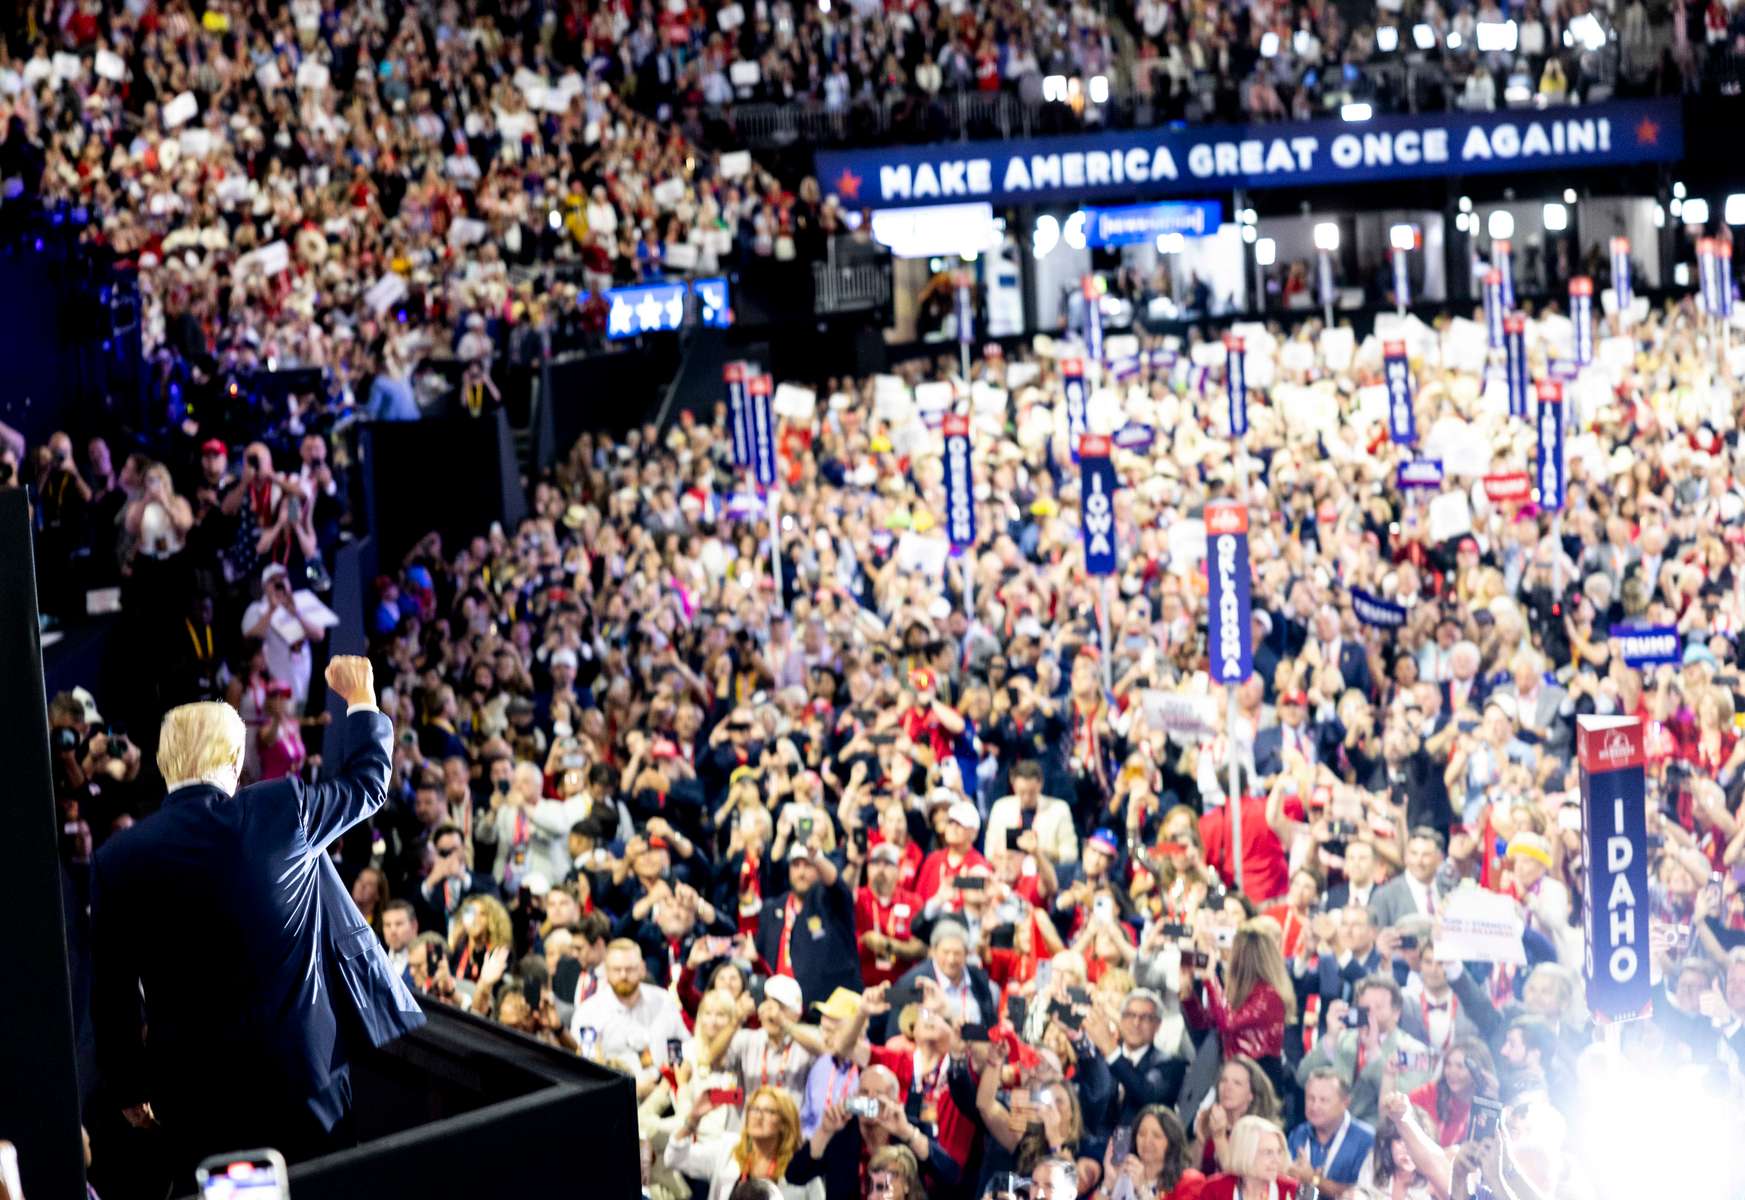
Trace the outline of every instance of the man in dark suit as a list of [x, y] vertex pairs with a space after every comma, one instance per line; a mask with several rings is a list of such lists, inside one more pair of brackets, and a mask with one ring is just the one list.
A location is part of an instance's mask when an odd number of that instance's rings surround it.
[[824, 1002], [838, 986], [859, 992], [862, 984], [857, 946], [853, 897], [830, 858], [812, 846], [797, 842], [788, 852], [789, 891], [763, 902], [755, 942], [759, 955], [772, 973], [792, 977], [799, 983], [807, 1006]]
[[988, 977], [982, 970], [968, 963], [969, 937], [963, 923], [946, 917], [935, 924], [929, 938], [929, 956], [908, 971], [893, 985], [889, 1001], [892, 1017], [888, 1032], [894, 1032], [896, 1019], [907, 1005], [926, 999], [922, 992], [938, 988], [943, 994], [947, 1010], [964, 1023], [993, 1024], [998, 1015]]
[[1149, 989], [1138, 988], [1128, 994], [1122, 1006], [1119, 1024], [1119, 1044], [1108, 1058], [1109, 1071], [1118, 1087], [1118, 1126], [1130, 1126], [1142, 1109], [1154, 1104], [1175, 1105], [1189, 1064], [1188, 1059], [1167, 1057], [1153, 1044], [1164, 1012], [1161, 998]]
[[1319, 659], [1319, 666], [1336, 666], [1346, 687], [1356, 689], [1367, 695], [1374, 695], [1374, 682], [1365, 649], [1360, 643], [1342, 636], [1341, 619], [1339, 611], [1330, 605], [1325, 605], [1317, 611], [1314, 621], [1313, 653], [1311, 657]]
[[100, 1069], [131, 1125], [162, 1124], [184, 1186], [200, 1158], [225, 1150], [271, 1145], [295, 1159], [315, 1156], [351, 1142], [349, 1057], [367, 1043], [378, 1046], [422, 1024], [424, 1017], [351, 899], [324, 848], [383, 804], [390, 772], [392, 725], [376, 708], [371, 666], [365, 658], [341, 656], [329, 664], [326, 682], [347, 704], [344, 755], [332, 780], [309, 786], [294, 776], [236, 791], [246, 736], [241, 720], [227, 704], [205, 703], [174, 708], [164, 719], [157, 759], [169, 791], [161, 811], [104, 844], [92, 872], [93, 1009]]
[[1254, 742], [1255, 772], [1268, 783], [1285, 768], [1284, 754], [1288, 750], [1297, 750], [1313, 765], [1332, 764], [1334, 753], [1345, 734], [1336, 722], [1311, 723], [1308, 718], [1308, 698], [1303, 690], [1280, 693], [1277, 702], [1278, 724], [1259, 729]]

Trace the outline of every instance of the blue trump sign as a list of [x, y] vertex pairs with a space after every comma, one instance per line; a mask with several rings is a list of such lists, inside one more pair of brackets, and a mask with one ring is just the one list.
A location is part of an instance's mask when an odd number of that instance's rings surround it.
[[1349, 592], [1354, 613], [1363, 624], [1376, 628], [1395, 629], [1402, 627], [1407, 620], [1407, 610], [1402, 606], [1383, 600], [1361, 589], [1353, 587]]
[[1111, 456], [1110, 438], [1102, 435], [1087, 434], [1082, 437], [1079, 452], [1081, 472], [1081, 519], [1086, 571], [1092, 576], [1112, 575], [1117, 570], [1117, 558], [1113, 501], [1117, 482]]
[[1108, 247], [1149, 242], [1164, 234], [1180, 234], [1186, 237], [1205, 237], [1217, 232], [1221, 219], [1221, 207], [1217, 201], [1197, 200], [1184, 202], [1166, 202], [1086, 209], [1085, 240], [1089, 247]]
[[1253, 645], [1251, 615], [1251, 576], [1248, 547], [1249, 514], [1245, 505], [1225, 500], [1205, 505], [1207, 543], [1209, 664], [1213, 680], [1223, 684], [1245, 681], [1253, 672]]
[[1644, 1015], [1651, 999], [1644, 734], [1641, 717], [1603, 717], [1583, 715], [1577, 718], [1578, 759], [1580, 766], [1583, 859], [1587, 885], [1583, 890], [1584, 973], [1588, 1008], [1598, 1017], [1614, 1021]]
[[816, 174], [826, 190], [849, 208], [886, 208], [968, 201], [1014, 204], [1076, 202], [1135, 195], [1178, 196], [1214, 190], [1330, 185], [1365, 186], [1389, 180], [1500, 172], [1549, 171], [1680, 160], [1683, 156], [1680, 103], [1674, 100], [1612, 102], [1566, 109], [1381, 116], [1358, 125], [1332, 119], [1255, 125], [1183, 125], [1058, 137], [817, 152]]
[[1627, 666], [1634, 668], [1651, 665], [1668, 664], [1678, 665], [1682, 662], [1683, 644], [1676, 627], [1653, 627], [1614, 625], [1609, 628], [1610, 651], [1622, 657]]
[[1074, 461], [1078, 462], [1080, 454], [1080, 440], [1088, 430], [1088, 397], [1083, 360], [1076, 358], [1061, 360], [1062, 382], [1066, 411], [1069, 448]]
[[1384, 342], [1384, 379], [1388, 395], [1389, 428], [1391, 440], [1396, 444], [1409, 445], [1417, 440], [1412, 382], [1406, 346], [1403, 341]]

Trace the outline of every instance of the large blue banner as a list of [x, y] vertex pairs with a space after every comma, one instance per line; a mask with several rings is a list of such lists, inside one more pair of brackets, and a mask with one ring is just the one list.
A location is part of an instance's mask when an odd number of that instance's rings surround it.
[[1524, 419], [1528, 416], [1527, 392], [1529, 380], [1527, 355], [1525, 345], [1525, 318], [1523, 314], [1511, 313], [1504, 319], [1504, 334], [1506, 357], [1506, 379], [1510, 417]]
[[1113, 575], [1117, 568], [1115, 517], [1113, 504], [1117, 481], [1112, 460], [1110, 439], [1104, 435], [1085, 434], [1080, 445], [1082, 531], [1086, 571], [1093, 576]]
[[648, 333], [677, 331], [681, 326], [685, 317], [687, 289], [683, 282], [650, 284], [610, 289], [606, 294], [608, 304], [607, 337], [611, 340], [621, 340]]
[[1384, 380], [1388, 393], [1389, 424], [1391, 440], [1398, 445], [1412, 445], [1417, 438], [1411, 376], [1406, 346], [1403, 341], [1384, 342]]
[[1227, 356], [1226, 370], [1230, 433], [1233, 438], [1241, 438], [1248, 430], [1246, 369], [1244, 340], [1238, 336], [1226, 334], [1224, 340]]
[[974, 545], [976, 534], [969, 417], [963, 414], [946, 414], [942, 425], [945, 453], [946, 527], [948, 538], [955, 549]]
[[1186, 237], [1204, 237], [1216, 233], [1221, 220], [1221, 205], [1215, 200], [1197, 200], [1186, 202], [1167, 202], [1085, 209], [1085, 231], [1087, 247], [1100, 248], [1151, 242], [1161, 235], [1178, 233]]
[[1538, 404], [1538, 429], [1536, 467], [1537, 498], [1540, 508], [1551, 511], [1560, 510], [1565, 501], [1563, 396], [1561, 383], [1554, 381], [1541, 381], [1537, 388]]
[[1207, 542], [1209, 665], [1213, 681], [1225, 684], [1246, 681], [1253, 671], [1253, 644], [1251, 614], [1251, 573], [1248, 548], [1249, 517], [1245, 504], [1218, 500], [1204, 506]]
[[1334, 184], [1359, 188], [1394, 179], [1601, 167], [1629, 163], [1679, 161], [1683, 156], [1680, 102], [1675, 99], [1607, 103], [1576, 108], [1472, 114], [1450, 113], [1380, 116], [1359, 125], [1333, 119], [1256, 125], [1183, 125], [1058, 137], [817, 152], [816, 173], [825, 190], [850, 208], [886, 208], [971, 200], [1013, 204], [1077, 202], [1133, 196], [1162, 197], [1221, 190]]
[[751, 464], [750, 436], [745, 387], [746, 369], [744, 363], [730, 362], [724, 366], [724, 378], [728, 407], [728, 415], [731, 432], [733, 465], [737, 468], [745, 468]]
[[753, 462], [757, 482], [766, 487], [774, 485], [777, 477], [776, 452], [776, 434], [771, 402], [771, 381], [768, 375], [758, 374], [751, 377], [747, 384], [747, 405], [749, 409]]
[[1603, 1020], [1621, 1020], [1645, 1014], [1652, 996], [1650, 966], [1644, 735], [1641, 718], [1583, 716], [1577, 717], [1580, 772], [1583, 858], [1586, 876], [1582, 907], [1587, 1008]]

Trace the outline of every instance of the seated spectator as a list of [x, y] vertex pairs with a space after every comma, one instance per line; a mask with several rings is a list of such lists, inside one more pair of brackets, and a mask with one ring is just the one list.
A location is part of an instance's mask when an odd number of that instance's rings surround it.
[[1237, 1200], [1251, 1196], [1277, 1195], [1282, 1198], [1297, 1196], [1298, 1182], [1284, 1173], [1289, 1161], [1285, 1135], [1273, 1121], [1250, 1114], [1239, 1119], [1229, 1134], [1229, 1170], [1208, 1179], [1200, 1193], [1202, 1200]]

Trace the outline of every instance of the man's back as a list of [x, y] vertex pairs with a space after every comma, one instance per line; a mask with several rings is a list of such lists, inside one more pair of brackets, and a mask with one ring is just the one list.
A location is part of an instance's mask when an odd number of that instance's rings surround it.
[[158, 813], [107, 843], [93, 861], [94, 1022], [104, 1080], [125, 1108], [150, 1104], [166, 1126], [181, 1125], [181, 1136], [220, 1124], [239, 1132], [276, 1120], [312, 1116], [330, 1130], [349, 1108], [348, 1047], [385, 1041], [423, 1022], [415, 1002], [393, 975], [323, 848], [382, 804], [389, 772], [390, 721], [380, 713], [359, 711], [345, 718], [346, 753], [334, 778], [312, 786], [292, 776], [243, 790], [233, 798], [207, 782], [175, 787]]

